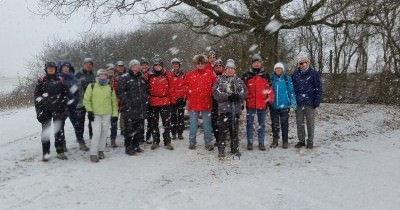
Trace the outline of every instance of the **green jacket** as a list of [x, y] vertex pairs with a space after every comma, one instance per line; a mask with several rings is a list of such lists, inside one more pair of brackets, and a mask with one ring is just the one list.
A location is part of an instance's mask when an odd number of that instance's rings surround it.
[[109, 84], [105, 85], [100, 85], [96, 79], [96, 81], [93, 87], [90, 83], [86, 89], [83, 100], [83, 104], [86, 109], [87, 112], [92, 111], [94, 114], [99, 115], [105, 115], [110, 114], [115, 117], [119, 116], [118, 115], [118, 110], [116, 94], [112, 88]]

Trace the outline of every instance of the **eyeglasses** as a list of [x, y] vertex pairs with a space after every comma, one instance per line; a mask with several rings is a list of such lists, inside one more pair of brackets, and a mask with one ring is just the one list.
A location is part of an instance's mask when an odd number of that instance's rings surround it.
[[309, 62], [300, 62], [299, 65], [307, 64]]
[[218, 67], [221, 67], [223, 65], [218, 64], [214, 66]]

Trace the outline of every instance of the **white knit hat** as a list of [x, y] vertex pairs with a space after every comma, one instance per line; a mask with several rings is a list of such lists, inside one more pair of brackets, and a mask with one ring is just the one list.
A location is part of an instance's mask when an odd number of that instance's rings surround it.
[[276, 68], [282, 68], [283, 71], [284, 69], [284, 65], [282, 63], [278, 62], [279, 63], [276, 63], [274, 67], [274, 72]]
[[236, 69], [235, 61], [232, 59], [228, 59], [226, 62], [225, 68], [231, 68]]

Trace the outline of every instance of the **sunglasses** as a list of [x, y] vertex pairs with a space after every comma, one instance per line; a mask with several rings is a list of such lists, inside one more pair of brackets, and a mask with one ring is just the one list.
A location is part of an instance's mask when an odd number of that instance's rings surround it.
[[218, 67], [221, 67], [223, 65], [218, 64], [214, 66]]

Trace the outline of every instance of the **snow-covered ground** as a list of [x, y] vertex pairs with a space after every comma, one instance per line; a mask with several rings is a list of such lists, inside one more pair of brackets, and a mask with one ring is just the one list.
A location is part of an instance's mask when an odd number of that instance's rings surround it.
[[[170, 151], [162, 147], [152, 152], [146, 144], [145, 151], [142, 155], [130, 157], [124, 154], [124, 150], [121, 146], [115, 149], [107, 148], [105, 159], [96, 164], [88, 162], [89, 153], [78, 150], [75, 141], [71, 124], [67, 121], [66, 130], [69, 160], [63, 161], [56, 159], [53, 144], [51, 160], [47, 163], [41, 162], [40, 124], [36, 121], [33, 108], [14, 110], [0, 113], [0, 209], [144, 209], [149, 210], [160, 209], [225, 209], [229, 210], [242, 209], [371, 209], [398, 209], [400, 205], [400, 107], [369, 105], [324, 104], [318, 110], [315, 145], [313, 150], [297, 149], [293, 147], [296, 142], [296, 129], [292, 119], [290, 127], [290, 148], [286, 150], [279, 148], [262, 152], [258, 150], [250, 151], [245, 150], [245, 140], [241, 144], [242, 157], [223, 161], [217, 160], [217, 151], [209, 152], [204, 149], [202, 134], [198, 139], [198, 146], [196, 150], [188, 150], [188, 141], [174, 141], [175, 151]], [[119, 135], [118, 144], [122, 145], [123, 140]]]

